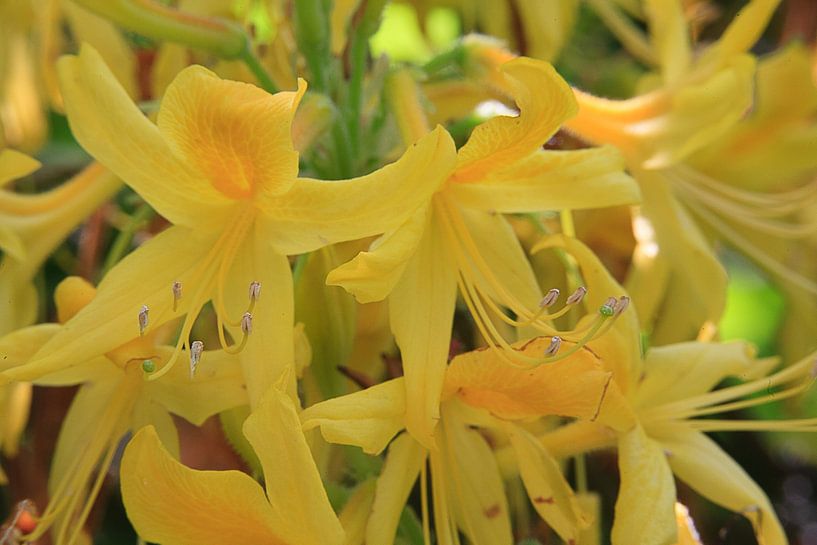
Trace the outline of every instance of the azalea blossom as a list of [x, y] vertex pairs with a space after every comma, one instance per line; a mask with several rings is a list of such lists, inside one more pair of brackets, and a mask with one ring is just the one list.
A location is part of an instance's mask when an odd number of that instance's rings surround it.
[[[342, 286], [363, 303], [388, 298], [391, 327], [401, 351], [407, 391], [407, 428], [424, 446], [432, 447], [457, 293], [463, 297], [487, 345], [522, 365], [534, 365], [547, 360], [514, 352], [492, 321], [496, 318], [512, 325], [583, 342], [598, 332], [605, 317], [588, 330], [559, 332], [550, 321], [566, 313], [572, 304], [553, 312], [541, 304], [543, 296], [515, 233], [502, 214], [565, 209], [579, 209], [633, 203], [640, 196], [633, 180], [621, 171], [621, 158], [611, 147], [563, 152], [542, 151], [541, 147], [577, 109], [570, 89], [548, 63], [520, 57], [504, 65], [498, 76], [512, 92], [520, 111], [518, 117], [497, 117], [478, 126], [457, 155], [457, 163], [442, 175], [433, 197], [398, 228], [388, 232], [350, 262], [330, 272], [326, 283]], [[393, 98], [399, 105], [398, 121], [407, 143], [427, 130], [424, 113], [411, 86], [398, 74], [393, 82]], [[519, 319], [511, 319], [504, 309], [512, 311]]]
[[[167, 448], [178, 457], [179, 439], [170, 413], [178, 415], [199, 426], [211, 415], [248, 403], [242, 372], [237, 357], [220, 350], [206, 353], [197, 370], [196, 379], [191, 381], [185, 369], [177, 367], [157, 381], [146, 380], [151, 371], [172, 357], [173, 347], [162, 345], [158, 339], [167, 334], [161, 327], [144, 336], [137, 336], [104, 354], [72, 366], [65, 366], [29, 379], [38, 386], [54, 386], [81, 385], [61, 427], [49, 478], [49, 504], [38, 521], [35, 538], [53, 526], [55, 544], [71, 545], [77, 540], [123, 437], [130, 432], [149, 424], [157, 430]], [[23, 367], [39, 347], [64, 330], [66, 325], [45, 323], [20, 329], [0, 339], [0, 372]], [[55, 297], [61, 322], [66, 322], [94, 299], [97, 290], [79, 277], [69, 277], [56, 288]]]
[[[271, 95], [250, 84], [222, 80], [204, 68], [195, 66], [183, 70], [165, 93], [155, 125], [139, 111], [93, 49], [86, 45], [78, 57], [64, 57], [60, 63], [61, 84], [67, 113], [75, 136], [87, 149], [174, 224], [116, 265], [99, 285], [99, 295], [41, 349], [24, 369], [9, 371], [7, 377], [20, 380], [92, 358], [177, 317], [186, 316], [173, 355], [156, 370], [153, 380], [169, 372], [185, 350], [193, 363], [191, 329], [204, 304], [212, 300], [217, 316], [220, 341], [224, 350], [240, 352], [252, 404], [291, 364], [293, 358], [292, 279], [287, 255], [306, 252], [334, 242], [374, 235], [397, 227], [425, 201], [454, 162], [453, 144], [446, 133], [438, 128], [404, 154], [399, 161], [361, 178], [332, 182], [297, 177], [298, 155], [291, 143], [290, 123], [306, 84], [301, 80], [298, 91]], [[236, 341], [230, 345], [224, 327]], [[252, 330], [265, 332], [249, 339]], [[180, 298], [173, 286], [181, 285]], [[407, 183], [414, 175], [419, 183]]]

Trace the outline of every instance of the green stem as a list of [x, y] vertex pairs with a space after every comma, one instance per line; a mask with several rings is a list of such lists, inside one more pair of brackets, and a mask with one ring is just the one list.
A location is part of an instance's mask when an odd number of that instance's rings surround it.
[[275, 83], [261, 63], [257, 56], [252, 52], [252, 48], [249, 44], [241, 56], [241, 59], [244, 63], [252, 72], [256, 78], [261, 88], [272, 94], [277, 93], [278, 89]]
[[102, 276], [106, 275], [126, 254], [135, 234], [146, 222], [152, 218], [155, 212], [149, 205], [145, 203], [138, 208], [130, 218], [128, 222], [119, 233], [113, 243], [104, 263], [103, 267]]

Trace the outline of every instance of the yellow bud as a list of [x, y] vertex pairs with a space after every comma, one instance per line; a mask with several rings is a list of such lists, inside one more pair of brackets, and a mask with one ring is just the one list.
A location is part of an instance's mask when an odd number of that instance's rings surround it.
[[77, 276], [70, 276], [61, 282], [57, 287], [55, 291], [54, 297], [57, 309], [58, 322], [62, 323], [67, 322], [83, 308], [90, 303], [96, 293], [96, 288], [84, 279]]

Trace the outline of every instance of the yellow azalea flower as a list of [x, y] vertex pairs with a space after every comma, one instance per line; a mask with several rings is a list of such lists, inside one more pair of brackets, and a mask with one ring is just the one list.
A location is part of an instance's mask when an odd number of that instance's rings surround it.
[[[591, 142], [616, 145], [624, 154], [629, 169], [640, 183], [644, 200], [633, 227], [639, 244], [634, 257], [635, 267], [628, 284], [640, 316], [656, 344], [695, 338], [704, 321], [718, 322], [724, 306], [726, 275], [701, 229], [711, 230], [735, 244], [719, 225], [722, 217], [756, 218], [759, 224], [771, 224], [753, 204], [724, 197], [729, 188], [717, 181], [702, 175], [689, 166], [693, 155], [726, 139], [753, 104], [755, 58], [746, 52], [756, 42], [779, 0], [752, 0], [736, 17], [720, 38], [694, 57], [680, 0], [648, 0], [643, 3], [658, 71], [644, 82], [643, 93], [629, 100], [613, 101], [576, 91], [580, 113], [566, 125]], [[768, 203], [783, 201], [784, 197], [755, 195]], [[730, 203], [712, 211], [711, 202], [715, 200]]]
[[246, 474], [236, 471], [195, 471], [180, 464], [163, 447], [155, 430], [149, 427], [138, 432], [125, 450], [121, 468], [122, 495], [129, 519], [144, 540], [168, 545], [222, 545], [226, 543], [243, 543], [257, 545], [343, 545], [345, 533], [329, 503], [311, 453], [302, 433], [294, 404], [290, 397], [272, 386], [244, 424], [243, 431], [263, 466], [266, 491]]
[[[221, 351], [212, 351], [203, 355], [194, 380], [190, 380], [187, 371], [179, 366], [158, 381], [145, 380], [151, 370], [169, 360], [174, 347], [157, 344], [163, 330], [155, 330], [144, 336], [137, 336], [106, 353], [69, 367], [65, 366], [31, 378], [34, 384], [48, 386], [82, 385], [62, 423], [49, 478], [50, 503], [38, 522], [35, 539], [53, 526], [56, 545], [69, 545], [76, 542], [123, 437], [130, 432], [150, 423], [155, 427], [170, 450], [178, 457], [179, 441], [170, 413], [178, 415], [199, 426], [210, 416], [248, 402], [240, 365], [236, 357]], [[1, 371], [23, 367], [39, 347], [68, 327], [60, 324], [41, 324], [18, 330], [0, 339]], [[64, 323], [91, 302], [95, 295], [94, 287], [78, 277], [69, 277], [58, 286], [55, 293], [58, 315]]]
[[[641, 358], [638, 348], [639, 327], [634, 314], [629, 313], [616, 322], [613, 333], [588, 343], [589, 347], [613, 374], [631, 409], [603, 405], [599, 420], [615, 421], [635, 415], [638, 425], [616, 430], [597, 422], [572, 423], [540, 437], [541, 443], [557, 457], [618, 445], [621, 480], [612, 535], [613, 545], [672, 543], [677, 533], [673, 508], [675, 497], [673, 474], [709, 500], [749, 518], [762, 545], [782, 545], [786, 543], [785, 535], [765, 493], [705, 432], [740, 430], [817, 431], [817, 419], [757, 421], [717, 419], [716, 415], [794, 396], [806, 390], [813, 381], [814, 355], [776, 373], [768, 374], [776, 361], [755, 359], [753, 350], [744, 342], [722, 343], [687, 342], [652, 348]], [[559, 238], [540, 245], [565, 248], [579, 264], [589, 289], [596, 292], [620, 289], [594, 256], [575, 240]], [[729, 376], [747, 381], [735, 386], [713, 389]], [[512, 466], [510, 451], [500, 454], [504, 466]]]
[[[502, 214], [598, 207], [635, 202], [639, 194], [633, 181], [621, 171], [620, 156], [611, 148], [558, 152], [542, 151], [541, 146], [577, 108], [569, 88], [548, 63], [525, 58], [509, 61], [497, 75], [512, 92], [520, 111], [519, 117], [496, 117], [477, 127], [466, 144], [458, 151], [457, 164], [444, 173], [434, 196], [398, 228], [390, 231], [353, 260], [329, 273], [326, 283], [343, 286], [362, 303], [380, 300], [388, 296], [391, 327], [401, 351], [407, 391], [407, 428], [425, 447], [433, 446], [434, 426], [439, 417], [439, 401], [446, 365], [457, 287], [488, 344], [500, 352], [510, 347], [493, 323], [494, 317], [516, 326], [528, 326], [544, 335], [557, 335], [549, 320], [568, 312], [548, 313], [546, 306], [540, 307], [542, 294], [518, 240]], [[386, 84], [405, 142], [410, 142], [428, 130], [413, 81], [400, 71]], [[508, 355], [524, 366], [545, 361], [512, 351]], [[583, 331], [557, 333], [569, 340], [581, 340]], [[598, 332], [604, 319], [590, 329], [590, 336]], [[509, 319], [504, 309], [510, 309], [519, 319]]]
[[[527, 494], [538, 513], [567, 542], [573, 544], [588, 521], [554, 459], [520, 423], [542, 416], [556, 415], [593, 421], [602, 413], [617, 416], [606, 424], [624, 429], [633, 423], [626, 416], [621, 397], [599, 359], [588, 349], [580, 349], [564, 360], [524, 370], [507, 363], [492, 350], [484, 349], [454, 357], [445, 375], [440, 424], [435, 429], [436, 450], [428, 450], [406, 433], [391, 442], [385, 464], [378, 481], [364, 540], [369, 545], [387, 545], [393, 543], [399, 517], [415, 481], [420, 478], [424, 524], [428, 524], [426, 463], [429, 464], [437, 544], [446, 545], [458, 543], [457, 532], [462, 531], [473, 544], [498, 545], [513, 543], [507, 500], [491, 446], [477, 429], [498, 434], [510, 441]], [[358, 392], [313, 405], [301, 413], [304, 429], [319, 427], [326, 441], [359, 446], [367, 453], [379, 454], [405, 426], [407, 397], [403, 377]], [[513, 350], [530, 357], [543, 353], [553, 340], [547, 336], [515, 344]]]
[[[252, 404], [293, 364], [293, 299], [290, 266], [286, 255], [307, 252], [337, 241], [374, 235], [397, 228], [427, 199], [454, 162], [453, 142], [442, 129], [435, 130], [393, 164], [360, 178], [330, 182], [298, 177], [298, 155], [291, 143], [290, 122], [306, 86], [302, 81], [298, 91], [271, 95], [252, 85], [222, 80], [201, 66], [186, 68], [166, 91], [156, 125], [141, 114], [92, 48], [85, 46], [78, 57], [63, 57], [59, 66], [66, 109], [74, 134], [83, 146], [133, 188], [174, 225], [119, 262], [99, 285], [99, 295], [46, 344], [25, 368], [9, 371], [6, 376], [18, 380], [90, 359], [178, 317], [185, 316], [174, 354], [155, 370], [153, 381], [171, 370], [184, 349], [191, 355], [190, 331], [202, 307], [211, 299], [216, 310], [220, 342], [227, 351], [240, 352]], [[224, 325], [236, 342], [229, 345]], [[250, 339], [253, 329], [265, 332]], [[294, 394], [294, 378], [290, 378], [289, 390]]]
[[[15, 150], [0, 148], [0, 248], [4, 254], [0, 259], [0, 336], [35, 322], [38, 305], [38, 299], [33, 280], [46, 258], [88, 214], [115, 193], [120, 184], [116, 178], [97, 164], [93, 164], [71, 179], [52, 190], [40, 194], [22, 195], [4, 187], [14, 180], [30, 174], [40, 166], [39, 162]], [[32, 386], [26, 382], [0, 386], [0, 446], [4, 455], [11, 457], [16, 455], [20, 436], [26, 424]]]

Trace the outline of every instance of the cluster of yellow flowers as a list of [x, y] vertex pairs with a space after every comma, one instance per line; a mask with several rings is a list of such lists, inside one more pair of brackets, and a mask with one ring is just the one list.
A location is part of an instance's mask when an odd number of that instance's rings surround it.
[[[690, 15], [701, 2], [674, 0], [584, 1], [647, 69], [631, 99], [605, 99], [571, 87], [549, 63], [570, 39], [579, 1], [445, 2], [467, 25], [496, 37], [468, 34], [422, 65], [373, 58], [369, 48], [386, 0], [181, 0], [174, 8], [144, 0], [14, 0], [0, 4], [0, 276], [0, 450], [7, 459], [17, 456], [33, 386], [80, 386], [60, 429], [48, 479], [48, 502], [25, 529], [16, 517], [0, 530], [0, 545], [51, 539], [57, 545], [92, 543], [85, 524], [107, 476], [118, 466], [123, 503], [141, 541], [169, 545], [389, 545], [395, 543], [509, 545], [529, 532], [534, 511], [547, 525], [548, 543], [601, 544], [600, 501], [584, 480], [585, 454], [603, 449], [617, 452], [619, 485], [609, 538], [613, 545], [701, 544], [686, 508], [676, 501], [676, 477], [707, 499], [748, 518], [761, 545], [789, 543], [766, 494], [706, 433], [731, 430], [817, 431], [817, 416], [782, 420], [734, 420], [735, 411], [803, 394], [813, 382], [817, 328], [817, 101], [813, 51], [796, 42], [758, 59], [751, 52], [778, 6], [778, 0], [749, 0], [716, 40], [704, 44]], [[766, 271], [789, 300], [780, 358], [759, 358], [749, 342], [717, 340], [729, 280], [716, 250], [723, 246], [739, 251]], [[33, 282], [43, 264], [87, 216], [117, 195], [143, 203], [122, 221], [99, 284], [67, 274], [53, 290], [56, 321], [37, 323], [41, 297]], [[41, 167], [31, 156], [44, 144], [48, 108], [65, 113], [75, 139], [94, 160], [76, 175], [43, 193], [29, 194], [6, 186]], [[174, 414], [198, 426], [216, 414], [251, 472], [194, 470], [182, 464]], [[419, 511], [418, 542], [397, 533], [409, 505]], [[440, 3], [428, 0], [412, 4], [422, 16]], [[565, 461], [574, 458], [577, 478], [570, 484]], [[144, 241], [125, 257], [136, 231]]]

